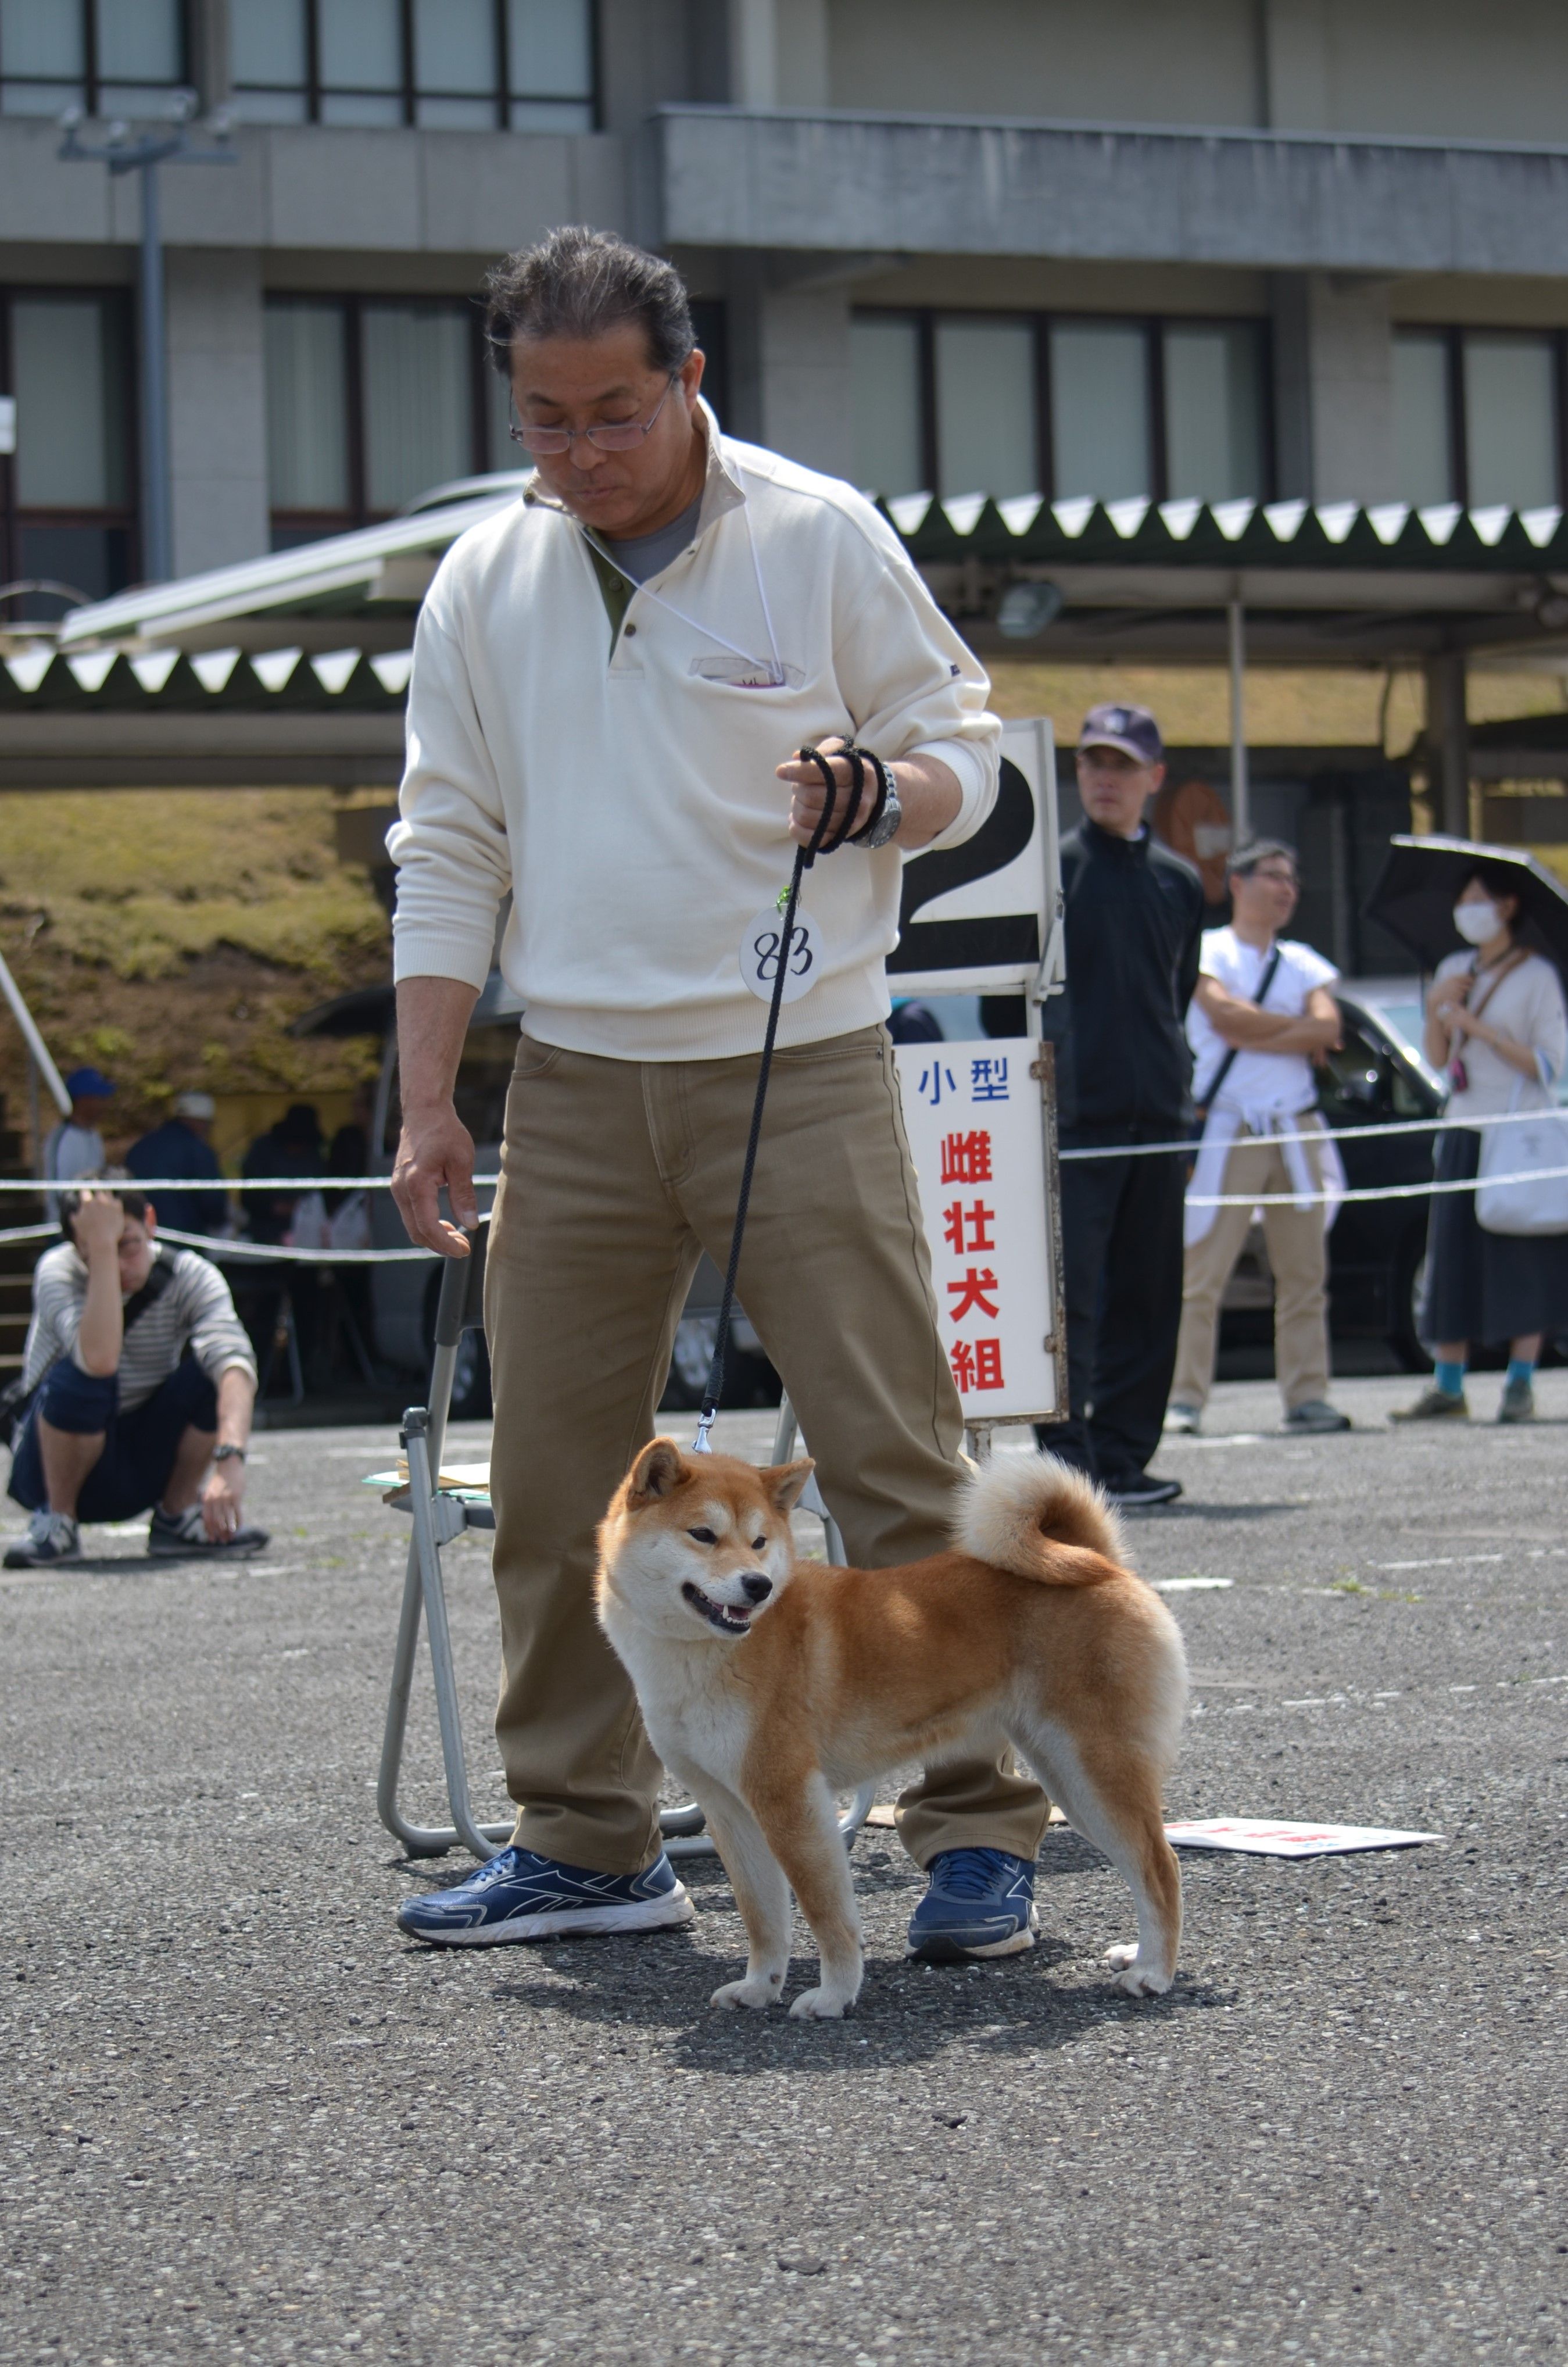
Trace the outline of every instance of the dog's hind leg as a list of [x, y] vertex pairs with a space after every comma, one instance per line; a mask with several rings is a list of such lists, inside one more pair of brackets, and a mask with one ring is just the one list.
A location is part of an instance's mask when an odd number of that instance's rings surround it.
[[793, 1781], [773, 1772], [753, 1796], [758, 1818], [818, 1947], [820, 1984], [797, 1995], [789, 2010], [795, 2018], [838, 2018], [853, 2005], [861, 1985], [864, 1960], [847, 1850], [839, 1829], [832, 1795], [820, 1771], [812, 1770]]
[[763, 2009], [781, 2002], [789, 1965], [792, 1924], [789, 1885], [750, 1807], [726, 1788], [720, 1795], [709, 1783], [702, 1798], [707, 1823], [730, 1883], [748, 1937], [749, 1954], [745, 1977], [718, 1987], [709, 2000], [714, 2007]]
[[1077, 1831], [1112, 1861], [1132, 1889], [1138, 1919], [1138, 1941], [1107, 1950], [1105, 1961], [1117, 1971], [1117, 1987], [1133, 1996], [1165, 1993], [1170, 1987], [1176, 1969], [1182, 1919], [1180, 1869], [1164, 1831], [1159, 1769], [1135, 1746], [1103, 1751], [1073, 1744], [1059, 1729], [1045, 1729], [1035, 1735], [1017, 1733], [1015, 1743]]

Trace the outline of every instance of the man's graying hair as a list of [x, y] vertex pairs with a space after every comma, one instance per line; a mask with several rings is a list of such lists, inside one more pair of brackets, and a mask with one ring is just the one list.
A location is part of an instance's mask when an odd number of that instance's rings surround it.
[[1296, 850], [1285, 842], [1269, 838], [1259, 838], [1247, 841], [1226, 859], [1226, 877], [1250, 878], [1264, 861], [1283, 859], [1289, 862], [1293, 871], [1299, 872], [1299, 862]]
[[684, 284], [671, 264], [605, 232], [571, 226], [555, 230], [536, 246], [509, 255], [487, 275], [486, 334], [493, 364], [503, 377], [510, 374], [511, 348], [514, 337], [588, 339], [631, 322], [643, 329], [651, 368], [672, 376], [683, 367], [695, 345]]

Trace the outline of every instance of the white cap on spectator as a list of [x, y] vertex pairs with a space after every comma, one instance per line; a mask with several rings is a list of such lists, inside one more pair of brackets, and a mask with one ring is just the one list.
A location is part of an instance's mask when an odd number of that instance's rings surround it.
[[217, 1113], [216, 1102], [211, 1095], [201, 1092], [188, 1092], [178, 1096], [174, 1103], [175, 1113], [183, 1116], [208, 1121], [214, 1119]]

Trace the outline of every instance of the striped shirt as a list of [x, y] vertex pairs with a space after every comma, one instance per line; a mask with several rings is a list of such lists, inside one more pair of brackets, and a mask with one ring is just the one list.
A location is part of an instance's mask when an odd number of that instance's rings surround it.
[[[180, 1364], [187, 1347], [215, 1384], [229, 1367], [242, 1368], [255, 1381], [256, 1368], [249, 1339], [237, 1316], [229, 1285], [220, 1270], [194, 1251], [164, 1248], [158, 1253], [174, 1276], [171, 1284], [126, 1333], [118, 1372], [119, 1410], [128, 1412], [152, 1397]], [[73, 1243], [62, 1242], [40, 1257], [33, 1276], [33, 1309], [24, 1353], [24, 1385], [34, 1387], [58, 1361], [74, 1353], [88, 1283], [88, 1268]]]

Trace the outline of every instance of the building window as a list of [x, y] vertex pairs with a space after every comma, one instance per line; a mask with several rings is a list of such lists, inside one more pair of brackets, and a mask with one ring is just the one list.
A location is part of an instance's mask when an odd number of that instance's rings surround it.
[[265, 357], [268, 468], [274, 547], [282, 548], [395, 513], [443, 483], [519, 464], [507, 433], [506, 389], [486, 360], [477, 308], [466, 302], [442, 300], [276, 297], [266, 305]]
[[[0, 580], [55, 583], [89, 598], [103, 598], [130, 581], [135, 555], [128, 325], [123, 299], [118, 292], [0, 290], [0, 387], [16, 398], [17, 446], [14, 457], [0, 460]], [[51, 592], [13, 597], [0, 613], [14, 618], [58, 617], [69, 603]]]
[[0, 0], [0, 112], [51, 117], [75, 106], [93, 115], [144, 119], [175, 114], [186, 80], [186, 28], [181, 0]]
[[[231, 0], [232, 93], [235, 112], [243, 120], [484, 130], [501, 127], [573, 133], [594, 129], [596, 77], [592, 0]], [[0, 0], [0, 6], [28, 6], [28, 0]]]
[[1559, 334], [1450, 329], [1397, 332], [1393, 341], [1393, 406], [1399, 497], [1419, 506], [1453, 501], [1467, 506], [1526, 509], [1553, 505], [1562, 498], [1564, 346]]
[[1091, 495], [1104, 500], [1151, 495], [1155, 487], [1150, 426], [1148, 342], [1143, 323], [1081, 322], [1053, 324], [1048, 336], [1053, 463], [1051, 492], [1058, 497]]
[[933, 488], [941, 496], [984, 492], [999, 498], [1036, 491], [1054, 498], [1264, 497], [1269, 481], [1266, 347], [1258, 323], [866, 312], [854, 317], [852, 346], [856, 481], [886, 494]]

